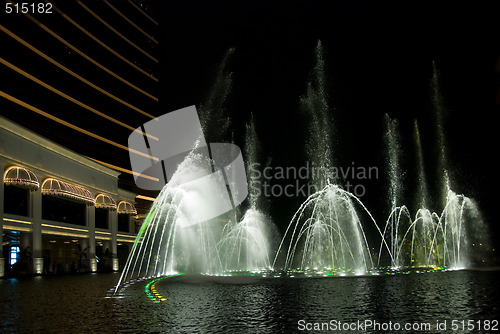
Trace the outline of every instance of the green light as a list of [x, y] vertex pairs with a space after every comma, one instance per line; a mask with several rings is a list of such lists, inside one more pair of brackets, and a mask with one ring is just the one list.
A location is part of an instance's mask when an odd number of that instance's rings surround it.
[[148, 298], [153, 302], [155, 303], [159, 303], [163, 301], [166, 301], [167, 299], [158, 293], [154, 285], [154, 284], [160, 280], [171, 277], [183, 275], [183, 273], [178, 273], [180, 274], [174, 274], [154, 279], [145, 285], [145, 293]]

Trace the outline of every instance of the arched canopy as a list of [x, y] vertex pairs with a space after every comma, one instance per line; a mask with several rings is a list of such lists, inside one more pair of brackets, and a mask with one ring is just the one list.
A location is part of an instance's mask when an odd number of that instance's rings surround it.
[[118, 204], [117, 210], [119, 214], [125, 214], [136, 215], [137, 213], [137, 211], [133, 204], [129, 202], [125, 201], [120, 201]]
[[104, 194], [100, 194], [96, 196], [95, 200], [95, 204], [96, 208], [103, 208], [111, 210], [116, 210], [117, 208], [116, 202], [109, 196]]
[[40, 186], [37, 178], [35, 174], [30, 170], [26, 168], [18, 166], [12, 166], [7, 168], [4, 174], [4, 184], [9, 185], [13, 185], [25, 188], [32, 190], [37, 190]]
[[42, 187], [42, 194], [46, 195], [50, 195], [64, 197], [74, 200], [82, 202], [88, 205], [94, 205], [95, 203], [94, 198], [89, 190], [83, 187], [68, 183], [64, 181], [53, 178], [48, 178], [43, 182]]

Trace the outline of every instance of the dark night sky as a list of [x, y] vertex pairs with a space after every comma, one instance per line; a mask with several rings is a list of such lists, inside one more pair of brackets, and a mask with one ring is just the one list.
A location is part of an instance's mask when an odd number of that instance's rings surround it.
[[[495, 186], [495, 122], [499, 107], [495, 102], [496, 87], [494, 69], [500, 51], [494, 32], [493, 9], [471, 3], [423, 1], [282, 1], [249, 3], [218, 1], [205, 4], [201, 1], [171, 2], [167, 7], [169, 17], [163, 49], [162, 70], [164, 84], [162, 106], [165, 112], [194, 104], [198, 106], [204, 102], [214, 80], [214, 70], [228, 48], [235, 47], [235, 52], [228, 65], [228, 70], [233, 72], [233, 87], [226, 105], [227, 114], [231, 116], [237, 144], [243, 146], [244, 125], [254, 113], [262, 146], [263, 160], [270, 155], [274, 166], [304, 165], [303, 115], [299, 113], [299, 99], [305, 92], [307, 81], [314, 64], [314, 49], [318, 39], [322, 42], [325, 52], [330, 103], [334, 108], [333, 115], [338, 132], [338, 162], [345, 167], [355, 160], [357, 166], [378, 166], [380, 171], [379, 180], [367, 183], [368, 193], [363, 200], [382, 219], [386, 213], [383, 138], [383, 117], [385, 113], [399, 120], [403, 141], [402, 163], [405, 173], [405, 200], [411, 202], [414, 181], [414, 152], [411, 141], [413, 119], [418, 119], [425, 148], [426, 169], [431, 189], [437, 181], [435, 175], [435, 134], [430, 89], [432, 62], [436, 63], [440, 76], [440, 87], [446, 111], [444, 121], [448, 155], [455, 191], [477, 199], [494, 230], [496, 218], [492, 213], [495, 208], [494, 190]], [[271, 211], [278, 221], [288, 221], [303, 199], [292, 200], [280, 198], [274, 200]]]
[[[495, 101], [497, 85], [494, 68], [500, 53], [492, 7], [471, 2], [430, 1], [167, 1], [159, 7], [157, 1], [146, 1], [156, 8], [152, 14], [161, 22], [160, 49], [147, 44], [136, 35], [135, 40], [160, 58], [163, 85], [152, 84], [108, 56], [98, 48], [93, 49], [57, 15], [37, 18], [95, 57], [120, 74], [159, 96], [160, 107], [99, 73], [49, 38], [41, 39], [42, 34], [28, 19], [16, 17], [15, 22], [5, 22], [6, 26], [66, 64], [81, 71], [121, 97], [129, 99], [156, 116], [191, 105], [199, 106], [205, 102], [215, 79], [215, 71], [228, 48], [237, 48], [226, 68], [233, 73], [232, 89], [226, 104], [226, 115], [230, 116], [236, 144], [244, 147], [244, 129], [252, 112], [255, 116], [257, 131], [262, 143], [262, 163], [271, 157], [273, 166], [302, 166], [304, 162], [304, 116], [299, 111], [299, 98], [304, 95], [314, 61], [314, 49], [319, 39], [324, 47], [329, 101], [333, 107], [332, 116], [338, 129], [336, 159], [340, 165], [375, 166], [380, 170], [379, 179], [367, 183], [367, 195], [362, 200], [381, 219], [385, 219], [387, 180], [384, 175], [383, 117], [385, 113], [399, 120], [403, 139], [403, 167], [406, 172], [405, 199], [410, 203], [414, 181], [414, 153], [411, 141], [412, 121], [417, 118], [421, 127], [430, 186], [435, 183], [435, 136], [430, 91], [433, 60], [440, 72], [440, 86], [446, 110], [445, 129], [449, 159], [456, 191], [477, 199], [492, 227], [496, 229], [494, 211], [496, 207], [495, 189], [496, 117], [499, 108]], [[16, 44], [13, 40], [1, 35], [1, 55], [34, 75], [38, 74], [57, 87], [71, 88], [75, 97], [90, 101], [113, 115], [118, 115], [135, 127], [148, 119], [100, 97], [51, 68], [40, 66], [40, 60]], [[2, 114], [80, 153], [128, 168], [128, 153], [113, 149], [95, 149], [103, 145], [27, 112], [9, 102], [1, 101]], [[2, 89], [8, 93], [28, 99], [41, 108], [47, 108], [63, 118], [68, 117], [77, 124], [127, 145], [129, 130], [118, 130], [90, 117], [80, 117], [68, 103], [39, 92], [40, 88], [2, 67]], [[271, 213], [280, 226], [287, 222], [303, 199], [277, 198], [271, 204]], [[95, 23], [72, 2], [58, 1], [57, 5], [86, 24], [103, 39], [108, 37], [105, 29]], [[110, 37], [110, 43], [142, 65], [151, 66], [158, 77], [157, 68], [133, 50]], [[124, 25], [100, 2], [87, 2], [113, 23], [126, 29]], [[153, 34], [158, 34], [157, 28], [142, 22]]]

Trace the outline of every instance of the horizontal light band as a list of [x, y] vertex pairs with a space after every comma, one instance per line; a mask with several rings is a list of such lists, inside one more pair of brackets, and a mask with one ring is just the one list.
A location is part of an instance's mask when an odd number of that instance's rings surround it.
[[42, 234], [56, 235], [73, 237], [84, 238], [88, 238], [88, 235], [73, 233], [67, 232], [63, 232], [50, 230], [46, 230], [42, 229]]
[[129, 3], [133, 5], [136, 9], [146, 17], [152, 22], [156, 25], [158, 26], [160, 24], [157, 21], [152, 18], [144, 11], [135, 4], [132, 0], [128, 0]]
[[88, 230], [86, 229], [82, 229], [70, 227], [55, 225], [43, 223], [42, 222], [41, 226], [46, 227], [56, 228], [61, 229], [65, 229], [75, 231], [88, 232]]
[[84, 4], [81, 1], [77, 0], [77, 3], [81, 6], [90, 14], [118, 36], [121, 38], [140, 52], [152, 60], [157, 63], [159, 62], [158, 59], [152, 56], [144, 50], [135, 44], [114, 28], [103, 19], [94, 12]]
[[130, 238], [135, 239], [136, 237], [136, 235], [131, 235], [117, 234], [118, 237]]
[[32, 224], [32, 222], [28, 221], [21, 220], [8, 218], [3, 218], [4, 221], [14, 222], [17, 223], [28, 224]]
[[[37, 20], [34, 17], [27, 13], [22, 13], [27, 17], [33, 22], [52, 36], [84, 58], [107, 73], [126, 84], [132, 88], [136, 90], [150, 98], [155, 99], [153, 100], [158, 101], [158, 98], [146, 92], [123, 78], [118, 75], [99, 63], [77, 48], [65, 40], [60, 36]], [[15, 4], [12, 0], [6, 0], [12, 4]]]
[[0, 63], [6, 66], [34, 82], [47, 89], [64, 98], [93, 113], [106, 119], [130, 130], [139, 132], [151, 139], [158, 141], [157, 137], [142, 132], [137, 129], [114, 118], [93, 108], [74, 98], [51, 86], [30, 74], [4, 59], [0, 57]]
[[157, 119], [154, 116], [136, 107], [112, 94], [105, 90], [82, 77], [61, 64], [34, 47], [18, 36], [13, 33], [2, 25], [0, 25], [0, 30], [2, 31], [23, 45], [43, 58], [67, 73], [84, 83], [105, 95], [122, 104], [153, 119]]
[[[124, 239], [118, 238], [117, 241], [119, 242], [134, 243], [135, 241], [136, 240], [128, 239]], [[141, 241], [137, 242], [140, 243], [141, 243]]]
[[136, 172], [117, 166], [89, 157], [85, 157], [87, 158], [103, 165], [112, 169], [113, 169], [130, 174], [147, 179], [154, 181], [159, 182], [159, 178], [157, 178], [144, 174], [143, 174]]
[[[147, 72], [129, 60], [124, 57], [97, 38], [81, 26], [59, 9], [53, 5], [54, 10], [59, 13], [62, 17], [72, 24], [78, 29], [89, 37], [102, 47], [115, 56], [127, 64], [147, 77], [158, 83], [158, 78], [154, 77], [152, 74]], [[48, 0], [43, 0], [47, 3], [48, 3]]]
[[155, 198], [142, 195], [137, 195], [136, 198], [145, 200], [154, 202], [157, 199]]
[[4, 224], [3, 227], [3, 229], [7, 230], [22, 231], [28, 232], [32, 232], [32, 228], [27, 227], [11, 226], [13, 225]]
[[106, 0], [104, 0], [104, 4], [105, 3], [114, 11], [126, 21], [139, 31], [145, 36], [153, 42], [157, 44], [158, 44], [158, 42], [155, 38], [148, 34], [141, 28], [132, 21], [115, 7], [112, 5]]
[[57, 122], [58, 123], [84, 134], [99, 140], [117, 147], [134, 153], [151, 159], [155, 161], [159, 161], [159, 159], [150, 155], [144, 153], [133, 149], [129, 149], [128, 147], [105, 138], [70, 123], [54, 116], [35, 107], [8, 94], [0, 90], [0, 97], [3, 97], [36, 113]]

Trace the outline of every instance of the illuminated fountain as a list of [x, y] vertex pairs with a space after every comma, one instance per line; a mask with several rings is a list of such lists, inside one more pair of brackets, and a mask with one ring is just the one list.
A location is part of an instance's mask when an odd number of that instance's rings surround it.
[[463, 195], [459, 195], [449, 190], [446, 206], [440, 215], [425, 208], [419, 208], [413, 220], [406, 206], [396, 207], [391, 213], [387, 221], [383, 234], [378, 261], [378, 265], [382, 265], [381, 257], [384, 250], [390, 249], [389, 253], [391, 260], [390, 268], [398, 270], [405, 267], [440, 269], [462, 269], [468, 267], [483, 255], [480, 248], [475, 246], [482, 246], [487, 243], [487, 235], [482, 217], [477, 205], [473, 200]]
[[[186, 187], [186, 179], [192, 180], [194, 175], [202, 177], [215, 171], [214, 161], [195, 147], [179, 165], [173, 176], [159, 194], [142, 226], [118, 284], [144, 278], [163, 277], [183, 273], [223, 276], [261, 273], [279, 276], [282, 268], [289, 277], [296, 275], [313, 276], [378, 274], [384, 272], [393, 274], [402, 271], [428, 271], [465, 268], [485, 258], [477, 251], [487, 243], [487, 232], [477, 204], [466, 196], [455, 193], [450, 185], [443, 128], [441, 99], [439, 93], [436, 73], [433, 78], [433, 99], [436, 111], [436, 141], [439, 151], [436, 164], [439, 177], [438, 201], [432, 203], [424, 168], [423, 150], [418, 123], [414, 121], [416, 188], [412, 194], [416, 210], [414, 216], [403, 202], [403, 185], [402, 148], [398, 122], [385, 115], [386, 168], [388, 184], [387, 201], [390, 213], [383, 224], [379, 224], [358, 197], [342, 188], [339, 180], [329, 172], [335, 164], [335, 127], [328, 102], [322, 44], [318, 42], [315, 54], [316, 63], [305, 94], [300, 100], [300, 107], [308, 118], [306, 150], [309, 161], [319, 171], [310, 182], [317, 191], [305, 200], [292, 217], [278, 246], [277, 231], [270, 217], [266, 214], [258, 186], [263, 181], [248, 177], [249, 195], [245, 205], [239, 205], [222, 215], [214, 216], [218, 203], [217, 199], [208, 204], [204, 201], [232, 187], [227, 182], [222, 189], [217, 189], [215, 184], [202, 184]], [[225, 56], [207, 103], [202, 106], [201, 125], [212, 140], [222, 140], [231, 120], [223, 115], [223, 105], [231, 86], [231, 75], [224, 70], [227, 59], [235, 50], [231, 49]], [[247, 166], [259, 162], [258, 151], [260, 147], [253, 117], [246, 129], [245, 156]], [[216, 217], [206, 221], [199, 217]], [[274, 262], [270, 257], [274, 250]]]
[[385, 119], [386, 129], [385, 133], [388, 156], [388, 175], [390, 182], [391, 205], [392, 209], [384, 227], [383, 236], [379, 249], [378, 266], [383, 265], [381, 258], [386, 248], [391, 258], [390, 267], [397, 270], [403, 267], [443, 269], [461, 269], [483, 260], [485, 247], [475, 247], [486, 245], [488, 241], [486, 226], [475, 201], [464, 195], [457, 194], [451, 189], [443, 123], [443, 102], [439, 90], [437, 69], [433, 63], [433, 75], [431, 83], [432, 94], [432, 101], [435, 115], [436, 143], [438, 150], [437, 160], [439, 203], [443, 212], [439, 214], [429, 209], [429, 195], [424, 168], [421, 138], [417, 121], [414, 122], [414, 138], [416, 150], [417, 174], [417, 184], [416, 199], [418, 209], [413, 219], [406, 205], [398, 205], [401, 188], [401, 177], [396, 171], [400, 171], [399, 162], [400, 156], [398, 126], [397, 122], [386, 115]]
[[[273, 240], [277, 232], [269, 216], [262, 211], [260, 201], [261, 201], [259, 188], [261, 181], [252, 176], [248, 176], [249, 190], [248, 200], [250, 205], [239, 222], [230, 221], [224, 226], [221, 239], [217, 246], [217, 250], [220, 255], [222, 263], [223, 271], [245, 271], [254, 272], [271, 270], [270, 256], [273, 249]], [[246, 129], [246, 135], [245, 152], [247, 166], [254, 164], [258, 164], [258, 154], [259, 144], [253, 116]]]
[[285, 252], [284, 269], [290, 272], [320, 273], [331, 274], [337, 273], [341, 275], [348, 273], [363, 274], [373, 267], [373, 263], [363, 225], [362, 218], [370, 221], [372, 225], [378, 228], [375, 221], [370, 213], [362, 203], [356, 197], [339, 186], [333, 176], [328, 173], [329, 168], [334, 165], [333, 154], [335, 150], [333, 146], [335, 129], [329, 112], [331, 112], [326, 91], [325, 68], [322, 44], [318, 42], [315, 52], [316, 63], [305, 96], [300, 99], [301, 108], [307, 115], [309, 123], [308, 130], [309, 137], [306, 146], [306, 152], [311, 163], [324, 172], [312, 181], [316, 189], [321, 189], [307, 198], [294, 215], [285, 232], [274, 261], [276, 265], [281, 252]]
[[[376, 226], [376, 222], [358, 198], [336, 185], [329, 184], [321, 190], [313, 194], [303, 203], [290, 222], [278, 251], [284, 248], [286, 255], [284, 268], [288, 271], [345, 275], [349, 273], [354, 274], [363, 274], [372, 269], [374, 264], [369, 251], [369, 247], [362, 223], [362, 217]], [[284, 243], [288, 236], [290, 245], [285, 249]]]
[[155, 201], [139, 232], [122, 275], [122, 282], [133, 278], [148, 277], [156, 277], [171, 274], [175, 272], [191, 272], [195, 273], [208, 272], [218, 272], [221, 268], [221, 263], [215, 247], [221, 226], [220, 219], [213, 219], [205, 221], [201, 217], [211, 216], [214, 208], [204, 205], [206, 196], [216, 196], [217, 194], [209, 193], [212, 188], [209, 184], [194, 184], [187, 186], [184, 181], [186, 177], [190, 178], [194, 175], [203, 174], [210, 168], [210, 162], [204, 155], [191, 152], [180, 165], [170, 181], [162, 190]]
[[[382, 269], [397, 272], [404, 268], [418, 268], [423, 271], [464, 268], [479, 260], [476, 245], [483, 245], [486, 241], [485, 225], [475, 202], [466, 196], [457, 194], [450, 189], [442, 119], [442, 103], [438, 88], [435, 67], [432, 86], [436, 115], [437, 143], [439, 147], [438, 168], [441, 172], [441, 213], [432, 212], [428, 207], [429, 194], [425, 175], [421, 140], [417, 122], [414, 123], [414, 139], [417, 155], [417, 190], [414, 194], [418, 209], [413, 217], [407, 206], [401, 203], [403, 191], [403, 169], [400, 162], [402, 148], [398, 122], [385, 115], [385, 140], [387, 157], [388, 201], [390, 212], [385, 224], [380, 226], [360, 200], [352, 194], [344, 190], [327, 172], [333, 164], [333, 123], [329, 116], [331, 108], [327, 103], [321, 42], [316, 47], [316, 63], [312, 78], [307, 87], [307, 94], [300, 101], [302, 109], [306, 112], [309, 118], [308, 140], [306, 146], [308, 157], [312, 163], [325, 171], [324, 175], [312, 181], [319, 191], [310, 196], [299, 208], [288, 225], [274, 261], [275, 267], [280, 260], [280, 253], [284, 253], [284, 268], [291, 276], [297, 273], [332, 275], [378, 273]], [[372, 259], [371, 246], [366, 234], [367, 229], [371, 229], [371, 241], [378, 235], [379, 243], [377, 260]]]
[[[269, 217], [259, 209], [257, 195], [250, 192], [249, 207], [240, 219], [238, 214], [241, 210], [240, 203], [234, 200], [242, 195], [236, 193], [243, 191], [240, 180], [232, 174], [237, 173], [236, 164], [228, 164], [239, 151], [219, 151], [218, 146], [238, 148], [231, 144], [210, 144], [206, 146], [198, 142], [178, 165], [171, 178], [158, 195], [139, 232], [117, 286], [139, 279], [172, 275], [179, 272], [193, 274], [216, 275], [228, 275], [236, 271], [261, 271], [270, 269], [270, 253], [273, 249], [269, 239], [275, 232]], [[235, 50], [230, 49], [224, 58], [208, 100], [202, 107], [200, 118], [204, 134], [208, 134], [212, 140], [221, 140], [231, 120], [223, 115], [224, 102], [231, 85], [231, 75], [225, 71], [227, 59]], [[255, 162], [258, 143], [253, 122], [247, 128], [246, 153], [250, 163]]]

